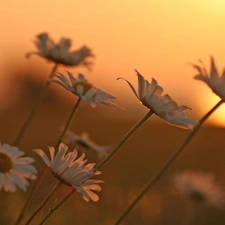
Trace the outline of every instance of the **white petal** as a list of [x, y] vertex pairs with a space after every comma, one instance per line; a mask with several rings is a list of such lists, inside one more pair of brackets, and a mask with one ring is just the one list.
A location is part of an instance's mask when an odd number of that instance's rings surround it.
[[136, 70], [135, 71], [138, 77], [138, 88], [139, 98], [142, 99], [143, 99], [145, 92], [145, 80], [143, 76]]
[[117, 79], [117, 80], [121, 79], [127, 82], [130, 87], [137, 98], [139, 99], [139, 97], [135, 89], [131, 83], [127, 80], [121, 77], [120, 77], [118, 78]]
[[26, 191], [27, 188], [25, 187], [28, 186], [28, 183], [26, 179], [25, 180], [22, 176], [18, 176], [20, 175], [14, 171], [15, 172], [10, 173], [9, 175], [12, 179], [17, 185], [18, 186], [24, 191]]
[[39, 149], [35, 149], [32, 151], [35, 151], [38, 155], [42, 157], [43, 161], [45, 162], [48, 167], [51, 167], [51, 163], [49, 159], [43, 151]]
[[55, 156], [55, 148], [53, 147], [47, 147], [49, 148], [50, 156], [51, 164], [54, 160]]
[[4, 174], [6, 175], [2, 176], [3, 180], [3, 186], [5, 191], [9, 191], [12, 192], [16, 191], [16, 186], [13, 181], [8, 174]]

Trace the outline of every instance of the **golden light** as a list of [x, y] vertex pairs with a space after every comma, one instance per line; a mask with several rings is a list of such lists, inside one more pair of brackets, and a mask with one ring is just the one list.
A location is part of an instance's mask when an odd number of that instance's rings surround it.
[[215, 113], [212, 117], [212, 120], [213, 124], [221, 127], [225, 127], [225, 104], [223, 104]]
[[[198, 59], [202, 59], [208, 67], [209, 63], [209, 55], [214, 56], [219, 68], [225, 67], [225, 31], [224, 27], [225, 15], [225, 0], [193, 0], [185, 1], [175, 0], [171, 1], [165, 0], [158, 1], [140, 0], [123, 1], [119, 0], [95, 1], [94, 5], [92, 0], [82, 1], [75, 1], [69, 0], [65, 2], [61, 0], [55, 1], [36, 0], [30, 1], [22, 0], [13, 4], [9, 1], [2, 2], [1, 14], [3, 18], [0, 22], [3, 32], [0, 42], [1, 58], [5, 59], [11, 55], [23, 58], [26, 52], [34, 50], [33, 42], [37, 33], [46, 32], [56, 41], [61, 37], [70, 37], [73, 41], [74, 50], [84, 44], [92, 48], [96, 56], [95, 65], [92, 73], [79, 69], [71, 72], [84, 72], [92, 82], [122, 99], [129, 98], [133, 101], [133, 96], [129, 95], [130, 90], [116, 80], [117, 77], [123, 77], [135, 84], [137, 80], [133, 69], [138, 69], [149, 81], [153, 77], [164, 87], [165, 91], [181, 104], [193, 106], [198, 97], [199, 104], [193, 112], [198, 118], [217, 102], [210, 91], [205, 95], [197, 92], [198, 88], [194, 88], [195, 92], [189, 92], [195, 85], [193, 79], [195, 72], [190, 70], [187, 64], [191, 62], [195, 63]], [[224, 124], [224, 106], [213, 115], [211, 121], [219, 125]], [[29, 61], [23, 61], [27, 63], [36, 62], [34, 57]], [[124, 94], [123, 88], [129, 94]], [[202, 86], [199, 82], [196, 86]]]
[[[221, 99], [216, 95], [207, 87], [203, 88], [205, 89], [202, 88], [200, 92], [201, 92], [202, 99], [201, 97], [198, 102], [201, 106], [200, 110], [201, 116], [205, 115], [208, 111], [218, 103]], [[207, 121], [207, 125], [208, 124], [214, 125], [220, 127], [225, 127], [225, 103], [224, 103], [213, 113]]]

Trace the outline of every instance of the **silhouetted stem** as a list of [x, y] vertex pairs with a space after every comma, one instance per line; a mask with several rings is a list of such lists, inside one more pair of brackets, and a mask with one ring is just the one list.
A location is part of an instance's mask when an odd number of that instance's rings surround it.
[[42, 220], [39, 225], [43, 225], [46, 221], [54, 212], [55, 211], [70, 197], [76, 190], [74, 188], [68, 193], [70, 194], [65, 195], [67, 196], [63, 198], [54, 208], [50, 209], [50, 210]]
[[96, 169], [98, 169], [104, 166], [114, 155], [118, 150], [126, 141], [144, 122], [154, 113], [151, 111], [149, 111], [136, 125], [132, 127], [129, 131], [118, 144], [106, 158], [96, 166]]
[[58, 182], [55, 186], [51, 191], [49, 194], [44, 200], [38, 207], [32, 215], [25, 224], [25, 225], [29, 225], [35, 217], [46, 204], [50, 199], [56, 192], [62, 184], [62, 182]]
[[200, 120], [198, 124], [186, 139], [182, 145], [180, 147], [170, 158], [166, 163], [159, 171], [146, 185], [136, 198], [128, 207], [122, 214], [119, 218], [115, 223], [115, 225], [118, 225], [132, 209], [144, 195], [157, 180], [161, 177], [168, 167], [169, 167], [185, 148], [187, 145], [197, 132], [205, 120], [224, 102], [221, 100]]
[[[97, 165], [96, 169], [98, 169], [104, 166], [113, 156], [118, 150], [132, 134], [148, 119], [153, 113], [152, 111], [149, 111], [137, 124], [133, 126], [118, 144], [106, 158], [101, 162]], [[42, 220], [40, 225], [45, 223], [44, 222], [55, 212], [71, 195], [75, 192], [75, 189], [72, 190], [53, 208], [51, 210]]]
[[[36, 181], [36, 182], [33, 187], [28, 194], [28, 196], [23, 207], [21, 212], [15, 224], [16, 225], [18, 225], [24, 216], [24, 215], [28, 208], [31, 201], [39, 186], [41, 182], [47, 171], [48, 167], [45, 165]], [[61, 142], [67, 130], [68, 130], [72, 123], [75, 116], [76, 111], [81, 101], [81, 98], [79, 98], [76, 103], [72, 111], [64, 128], [58, 140], [56, 146], [55, 144], [55, 148], [57, 148]]]
[[[47, 81], [44, 87], [38, 97], [27, 119], [23, 125], [18, 135], [13, 144], [14, 146], [18, 146], [24, 134], [33, 118], [35, 114], [36, 110], [38, 106], [46, 95], [46, 94], [48, 91], [50, 86], [50, 82]], [[55, 64], [50, 75], [49, 74], [49, 78], [52, 78], [57, 68], [58, 64]]]

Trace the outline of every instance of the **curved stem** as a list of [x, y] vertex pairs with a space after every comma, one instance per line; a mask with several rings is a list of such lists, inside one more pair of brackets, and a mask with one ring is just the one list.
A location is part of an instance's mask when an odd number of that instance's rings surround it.
[[[113, 156], [118, 150], [132, 134], [154, 113], [155, 112], [149, 111], [137, 124], [133, 126], [123, 138], [113, 150], [104, 160], [97, 165], [96, 169], [98, 169], [104, 166]], [[44, 223], [61, 205], [75, 192], [74, 188], [69, 194], [64, 197], [54, 208], [52, 208], [50, 212], [45, 216], [40, 225], [44, 224]]]
[[[33, 118], [35, 114], [36, 110], [38, 106], [46, 95], [46, 94], [48, 91], [50, 86], [50, 82], [47, 81], [44, 87], [38, 97], [27, 119], [23, 125], [20, 131], [13, 144], [14, 146], [18, 146], [24, 134]], [[50, 78], [52, 78], [57, 68], [58, 64], [55, 64], [49, 77]]]
[[119, 218], [115, 223], [115, 225], [118, 225], [132, 209], [136, 204], [150, 188], [163, 174], [166, 170], [172, 163], [180, 154], [185, 148], [190, 141], [197, 132], [205, 120], [224, 102], [221, 100], [199, 121], [199, 123], [186, 139], [182, 145], [180, 147], [170, 158], [166, 163], [159, 171], [147, 184], [139, 194], [136, 198], [128, 207]]
[[58, 182], [55, 186], [51, 191], [49, 194], [44, 200], [38, 207], [32, 215], [25, 224], [25, 225], [29, 225], [35, 217], [46, 204], [50, 199], [56, 192], [62, 184], [62, 182]]
[[[23, 207], [21, 212], [15, 224], [16, 225], [18, 225], [24, 216], [25, 213], [28, 208], [29, 205], [40, 184], [47, 171], [47, 168], [49, 168], [45, 165], [39, 176], [36, 181], [36, 182], [33, 187], [28, 194], [28, 196]], [[57, 148], [62, 140], [67, 130], [68, 130], [72, 123], [75, 116], [76, 111], [81, 101], [81, 98], [79, 98], [76, 103], [72, 111], [64, 128], [58, 140], [56, 146], [55, 144], [55, 148]]]

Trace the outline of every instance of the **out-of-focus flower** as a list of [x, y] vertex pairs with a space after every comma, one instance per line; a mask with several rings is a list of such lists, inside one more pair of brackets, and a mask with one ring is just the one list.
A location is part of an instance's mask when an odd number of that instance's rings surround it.
[[220, 76], [215, 65], [214, 59], [215, 58], [211, 57], [211, 64], [210, 75], [207, 71], [202, 61], [200, 61], [201, 65], [192, 64], [192, 66], [200, 73], [194, 76], [194, 78], [198, 80], [200, 80], [204, 82], [210, 87], [212, 91], [216, 94], [224, 101], [225, 101], [225, 71], [224, 69], [221, 76]]
[[94, 169], [95, 163], [91, 163], [84, 165], [87, 160], [84, 160], [85, 154], [83, 153], [78, 159], [77, 157], [78, 153], [75, 149], [71, 152], [67, 152], [68, 148], [65, 144], [61, 143], [58, 151], [55, 155], [55, 148], [49, 146], [50, 156], [50, 161], [47, 156], [42, 150], [38, 149], [33, 150], [40, 156], [41, 156], [43, 160], [46, 164], [51, 170], [52, 174], [60, 181], [65, 184], [73, 187], [84, 196], [83, 197], [87, 202], [91, 199], [95, 202], [99, 200], [99, 196], [92, 191], [101, 191], [101, 187], [97, 184], [101, 183], [105, 183], [103, 181], [90, 179], [95, 175], [101, 174], [101, 172]]
[[68, 130], [65, 135], [63, 142], [68, 145], [71, 144], [77, 149], [82, 151], [85, 150], [92, 150], [96, 151], [99, 157], [99, 159], [101, 159], [107, 156], [110, 149], [110, 147], [108, 146], [100, 146], [93, 142], [93, 140], [91, 140], [87, 132], [82, 132], [81, 135], [78, 135], [73, 132], [69, 130]]
[[17, 147], [8, 145], [9, 144], [5, 144], [1, 145], [0, 143], [0, 190], [3, 189], [8, 192], [12, 192], [16, 191], [16, 186], [17, 186], [24, 191], [26, 191], [29, 184], [27, 180], [27, 179], [31, 179], [32, 180], [36, 179], [36, 175], [35, 175], [37, 172], [34, 166], [29, 164], [34, 162], [35, 160], [33, 158], [29, 157], [20, 157], [25, 154], [24, 152], [19, 150]]
[[37, 39], [35, 42], [35, 44], [38, 50], [38, 52], [31, 52], [27, 54], [27, 58], [28, 57], [33, 54], [36, 54], [51, 61], [68, 66], [75, 66], [82, 65], [87, 67], [91, 66], [91, 62], [86, 59], [94, 56], [89, 48], [85, 46], [83, 46], [79, 49], [74, 51], [69, 51], [71, 46], [71, 40], [66, 38], [62, 38], [57, 45], [52, 39], [50, 39], [47, 33], [42, 33], [38, 35], [37, 34]]
[[69, 77], [69, 79], [64, 75], [61, 73], [56, 73], [54, 76], [59, 79], [52, 78], [48, 80], [51, 82], [54, 82], [59, 84], [74, 94], [80, 97], [83, 102], [88, 101], [91, 105], [92, 107], [96, 107], [97, 104], [103, 104], [108, 105], [117, 106], [116, 101], [116, 97], [113, 96], [95, 87], [85, 79], [85, 78], [82, 74], [78, 74], [78, 78], [76, 78], [69, 72], [67, 72]]
[[157, 81], [153, 78], [152, 77], [152, 82], [150, 83], [146, 80], [144, 78], [137, 70], [135, 70], [137, 74], [138, 78], [138, 94], [132, 84], [127, 80], [123, 78], [119, 78], [117, 79], [122, 79], [126, 81], [128, 83], [136, 97], [140, 100], [142, 104], [151, 110], [158, 116], [166, 121], [172, 125], [187, 129], [193, 129], [198, 123], [198, 121], [194, 119], [186, 117], [183, 111], [184, 111], [191, 108], [184, 105], [180, 106], [174, 101], [171, 98], [168, 94], [162, 95], [163, 89], [162, 87], [158, 85]]
[[205, 173], [197, 171], [185, 171], [177, 174], [173, 177], [173, 181], [176, 188], [183, 194], [187, 196], [192, 200], [196, 202], [209, 204], [217, 207], [221, 207], [225, 202], [225, 196], [224, 192], [220, 187], [216, 185], [214, 177], [212, 173]]

